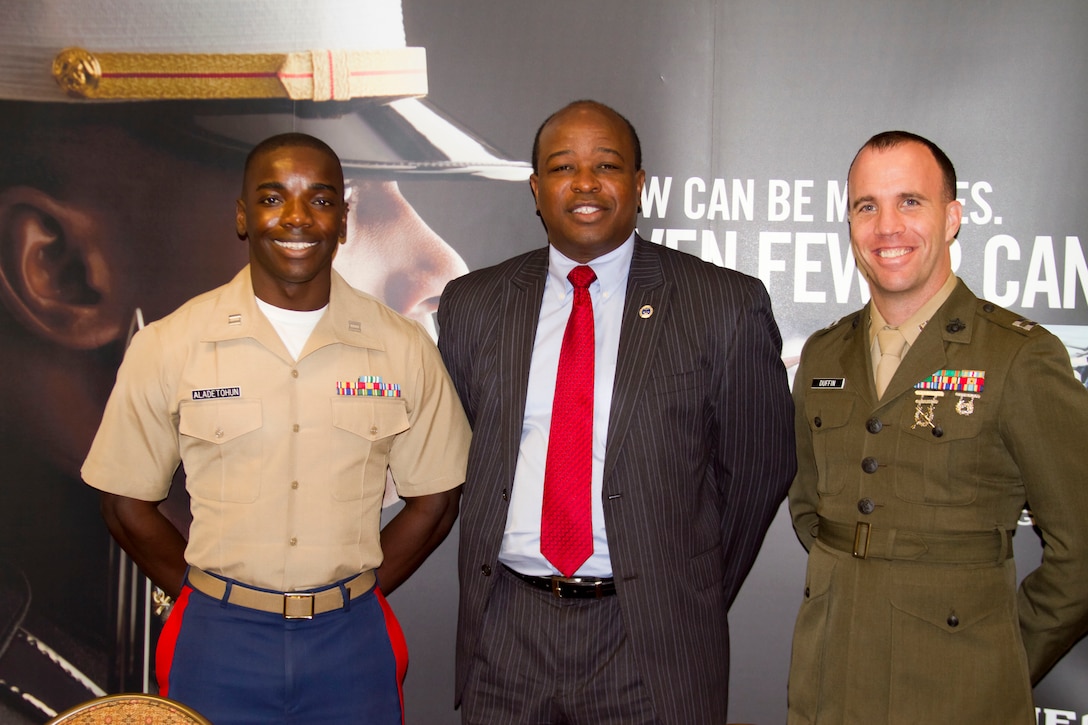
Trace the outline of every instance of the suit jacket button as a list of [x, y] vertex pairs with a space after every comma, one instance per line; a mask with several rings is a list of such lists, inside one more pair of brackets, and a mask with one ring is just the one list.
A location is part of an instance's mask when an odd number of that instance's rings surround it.
[[858, 501], [858, 509], [862, 514], [867, 515], [872, 514], [875, 509], [875, 503], [869, 498], [864, 498]]
[[873, 417], [868, 420], [866, 424], [866, 428], [869, 433], [873, 434], [877, 434], [882, 430], [883, 426], [882, 422], [879, 418]]
[[822, 425], [822, 421], [821, 417], [817, 416], [813, 420], [814, 426], [819, 429]]
[[871, 457], [866, 457], [862, 462], [862, 470], [866, 473], [870, 474], [874, 473], [879, 469], [879, 465], [876, 459]]
[[948, 617], [947, 622], [948, 626], [954, 628], [958, 626], [959, 622], [958, 617], [954, 614], [952, 614]]
[[483, 564], [481, 567], [481, 571], [484, 576], [490, 576], [492, 573], [492, 567], [488, 564]]
[[810, 596], [810, 588], [806, 585], [804, 592], [804, 596], [807, 600]]
[[501, 492], [501, 497], [503, 501], [509, 501], [509, 496], [508, 491], [505, 487]]
[[932, 430], [932, 435], [938, 438], [942, 437], [944, 433], [943, 429], [940, 425], [936, 425]]

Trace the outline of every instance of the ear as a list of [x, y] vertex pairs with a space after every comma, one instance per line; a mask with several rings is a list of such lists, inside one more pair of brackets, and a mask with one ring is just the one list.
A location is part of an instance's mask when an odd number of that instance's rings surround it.
[[[529, 183], [532, 194], [534, 198], [534, 203], [538, 202], [537, 201], [538, 181], [538, 175], [534, 173], [529, 176]], [[537, 203], [537, 210], [539, 216], [539, 207]]]
[[117, 339], [123, 331], [123, 315], [112, 293], [116, 288], [111, 279], [114, 274], [101, 251], [99, 227], [90, 215], [65, 205], [42, 191], [29, 187], [11, 187], [0, 192], [0, 300], [23, 326], [36, 335], [72, 349], [94, 349]]
[[248, 235], [246, 227], [246, 210], [244, 200], [240, 198], [236, 202], [236, 233], [239, 239], [244, 241], [247, 239]]
[[950, 243], [955, 239], [959, 232], [962, 220], [963, 207], [959, 201], [954, 200], [949, 202], [946, 208], [946, 240]]
[[343, 245], [347, 242], [348, 224], [350, 205], [345, 201], [343, 208], [338, 236], [339, 244]]

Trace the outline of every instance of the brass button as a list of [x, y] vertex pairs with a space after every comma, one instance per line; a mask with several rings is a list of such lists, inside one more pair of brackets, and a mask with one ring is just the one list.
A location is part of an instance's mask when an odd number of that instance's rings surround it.
[[297, 480], [291, 482], [291, 488], [294, 490], [299, 488], [299, 483]]
[[289, 545], [292, 546], [296, 546], [297, 544], [297, 538], [292, 536], [289, 540]]
[[866, 424], [866, 428], [869, 433], [874, 434], [881, 432], [883, 425], [882, 421], [878, 418], [874, 417], [868, 420]]
[[857, 505], [859, 512], [865, 515], [869, 515], [872, 514], [876, 507], [872, 499], [866, 497], [858, 501]]
[[291, 372], [291, 376], [294, 378], [298, 378], [299, 377], [299, 373], [297, 369], [293, 369]]

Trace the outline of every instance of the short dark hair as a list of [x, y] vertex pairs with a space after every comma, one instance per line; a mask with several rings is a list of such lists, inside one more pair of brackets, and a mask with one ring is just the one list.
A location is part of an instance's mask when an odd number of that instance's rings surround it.
[[884, 151], [901, 145], [905, 143], [918, 143], [924, 146], [930, 151], [942, 174], [944, 190], [946, 197], [945, 201], [952, 201], [956, 199], [956, 173], [952, 162], [942, 149], [933, 142], [926, 138], [910, 132], [898, 130], [892, 130], [879, 133], [871, 137], [858, 151], [851, 163], [848, 173], [852, 172], [853, 167], [859, 155], [865, 150]]
[[633, 125], [627, 118], [611, 107], [597, 101], [586, 99], [580, 99], [567, 104], [547, 117], [538, 129], [535, 135], [532, 150], [532, 166], [534, 175], [539, 173], [538, 155], [542, 131], [551, 121], [564, 112], [576, 106], [592, 106], [607, 113], [611, 113], [620, 119], [626, 126], [630, 135], [634, 151], [635, 171], [642, 169], [642, 156], [641, 145], [638, 134]]
[[336, 162], [342, 177], [343, 173], [340, 160], [335, 151], [325, 142], [313, 136], [299, 132], [289, 132], [272, 136], [261, 141], [250, 151], [245, 160], [244, 169], [244, 175], [248, 173], [255, 158], [264, 153], [289, 147], [298, 148], [309, 148], [324, 153]]

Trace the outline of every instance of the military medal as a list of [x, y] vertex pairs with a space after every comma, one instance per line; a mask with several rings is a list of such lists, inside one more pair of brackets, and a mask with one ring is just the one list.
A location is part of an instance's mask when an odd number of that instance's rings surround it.
[[956, 394], [959, 399], [955, 409], [958, 414], [964, 416], [970, 416], [974, 411], [974, 400], [980, 397], [980, 394], [957, 392]]
[[921, 390], [915, 390], [916, 404], [913, 428], [924, 427], [934, 428], [935, 412], [936, 407], [940, 400], [944, 395], [943, 391]]

